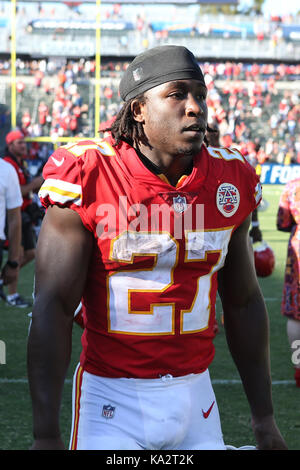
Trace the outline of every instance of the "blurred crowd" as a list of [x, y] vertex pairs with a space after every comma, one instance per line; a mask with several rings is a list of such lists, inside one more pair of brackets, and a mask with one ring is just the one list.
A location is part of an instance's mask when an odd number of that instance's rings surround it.
[[[238, 146], [242, 153], [255, 163], [273, 162], [283, 164], [300, 163], [300, 145], [299, 136], [300, 114], [300, 93], [296, 87], [287, 88], [288, 67], [282, 64], [276, 67], [272, 65], [262, 65], [254, 64], [247, 68], [241, 66], [241, 72], [238, 64], [220, 64], [204, 64], [204, 70], [209, 91], [208, 100], [210, 123], [216, 123], [220, 131], [222, 145], [226, 147]], [[274, 72], [267, 74], [267, 70]], [[219, 72], [223, 71], [223, 77]]]
[[[247, 64], [227, 62], [223, 63], [201, 63], [208, 89], [209, 124], [219, 126], [222, 146], [236, 146], [251, 160], [261, 163], [268, 161], [286, 164], [300, 163], [299, 125], [300, 121], [300, 94], [296, 84], [300, 76], [300, 65], [272, 64]], [[17, 61], [17, 93], [19, 125], [28, 137], [50, 136], [55, 138], [80, 136], [91, 138], [94, 134], [93, 122], [94, 118], [94, 89], [95, 61], [81, 59], [62, 63], [49, 60]], [[121, 102], [118, 92], [118, 84], [122, 72], [127, 66], [127, 62], [111, 61], [101, 65], [100, 123], [110, 119], [118, 112]], [[31, 147], [31, 158], [39, 153], [46, 157], [47, 153], [44, 145], [36, 144]], [[1, 61], [0, 66], [0, 74], [9, 69]]]

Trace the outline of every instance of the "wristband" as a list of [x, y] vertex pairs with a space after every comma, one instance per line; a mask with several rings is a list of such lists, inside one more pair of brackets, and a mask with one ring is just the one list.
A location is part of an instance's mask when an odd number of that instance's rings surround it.
[[259, 227], [259, 222], [257, 221], [253, 221], [252, 223], [252, 227]]
[[20, 264], [16, 261], [13, 261], [7, 260], [6, 264], [11, 268], [16, 269], [19, 265]]

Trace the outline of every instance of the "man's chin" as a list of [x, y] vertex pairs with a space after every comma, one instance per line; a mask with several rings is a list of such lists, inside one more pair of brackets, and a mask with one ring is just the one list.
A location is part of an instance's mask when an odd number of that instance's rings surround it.
[[201, 143], [199, 142], [190, 143], [190, 144], [183, 146], [179, 149], [178, 150], [178, 154], [185, 156], [193, 156], [200, 152], [203, 142], [202, 140]]

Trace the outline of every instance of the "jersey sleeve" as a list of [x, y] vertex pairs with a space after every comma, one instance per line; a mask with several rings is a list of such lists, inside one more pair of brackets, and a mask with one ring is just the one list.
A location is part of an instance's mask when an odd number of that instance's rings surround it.
[[258, 207], [262, 200], [262, 186], [260, 181], [260, 177], [256, 172], [254, 168], [247, 162], [249, 166], [249, 172], [250, 170], [252, 176], [251, 177], [252, 183], [251, 188], [253, 200], [253, 204], [254, 204], [253, 210]]
[[239, 150], [235, 148], [219, 147], [209, 147], [207, 149], [213, 163], [213, 173], [219, 176], [216, 178], [222, 180], [237, 186], [241, 192], [242, 197], [240, 203], [241, 211], [244, 217], [248, 217], [260, 203], [262, 199], [262, 187], [260, 182], [260, 178], [253, 167], [245, 158]]
[[[261, 202], [262, 198], [262, 186], [260, 180], [260, 176], [256, 172], [255, 168], [251, 164], [237, 149], [229, 149], [233, 154], [240, 155], [240, 161], [238, 161], [239, 169], [241, 173], [241, 177], [243, 178], [243, 183], [248, 189], [248, 193], [250, 205], [250, 211], [252, 212], [258, 207]], [[242, 165], [239, 163], [242, 162]]]
[[[232, 155], [233, 160], [237, 165], [237, 170], [240, 176], [236, 178], [241, 181], [243, 187], [247, 188], [248, 198], [248, 202], [246, 211], [251, 213], [258, 207], [261, 202], [262, 198], [262, 186], [260, 180], [260, 176], [256, 172], [255, 168], [251, 164], [241, 153], [240, 151], [234, 148], [229, 148], [231, 149], [227, 149]], [[250, 214], [248, 212], [247, 216]]]
[[62, 207], [67, 207], [75, 209], [81, 206], [82, 202], [81, 166], [81, 162], [79, 159], [75, 159], [67, 150], [60, 148], [49, 158], [43, 170], [44, 182], [40, 189], [39, 194], [40, 199], [44, 207], [47, 207], [51, 205], [58, 205]]
[[[83, 147], [80, 153], [72, 152], [72, 145], [67, 145], [59, 148], [50, 156], [44, 168], [43, 172], [44, 182], [39, 191], [39, 197], [43, 206], [47, 208], [54, 205], [64, 208], [68, 208], [78, 213], [87, 229], [92, 230], [88, 214], [84, 203], [84, 199], [86, 190], [83, 183], [82, 178], [83, 168], [87, 166], [88, 162], [88, 158]], [[73, 148], [79, 148], [77, 143]]]

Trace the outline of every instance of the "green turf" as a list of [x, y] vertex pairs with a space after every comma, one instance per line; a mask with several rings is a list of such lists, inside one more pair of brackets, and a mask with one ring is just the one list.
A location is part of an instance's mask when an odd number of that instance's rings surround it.
[[[300, 450], [300, 391], [293, 383], [285, 383], [293, 380], [293, 370], [286, 335], [284, 318], [280, 314], [280, 304], [288, 234], [276, 231], [276, 214], [279, 197], [282, 186], [264, 186], [264, 197], [270, 204], [267, 211], [258, 213], [265, 240], [274, 248], [276, 256], [276, 268], [271, 277], [260, 280], [269, 313], [271, 333], [271, 352], [274, 406], [277, 423], [291, 450]], [[6, 343], [6, 364], [0, 364], [0, 450], [19, 450], [28, 449], [32, 441], [31, 405], [26, 378], [26, 346], [29, 321], [28, 314], [30, 309], [18, 309], [6, 306], [0, 302], [0, 339]], [[210, 371], [214, 386], [220, 411], [225, 442], [237, 446], [254, 443], [253, 435], [251, 429], [249, 408], [240, 383], [219, 383], [223, 380], [240, 380], [227, 349], [223, 327], [220, 325], [220, 331], [215, 340], [216, 356]], [[61, 417], [61, 425], [64, 441], [68, 444], [71, 415], [71, 378], [80, 353], [80, 329], [76, 325], [74, 329], [73, 354], [72, 361], [65, 386]], [[33, 283], [33, 262], [21, 272], [20, 293], [30, 298]], [[219, 301], [217, 307], [218, 319], [221, 314]]]

